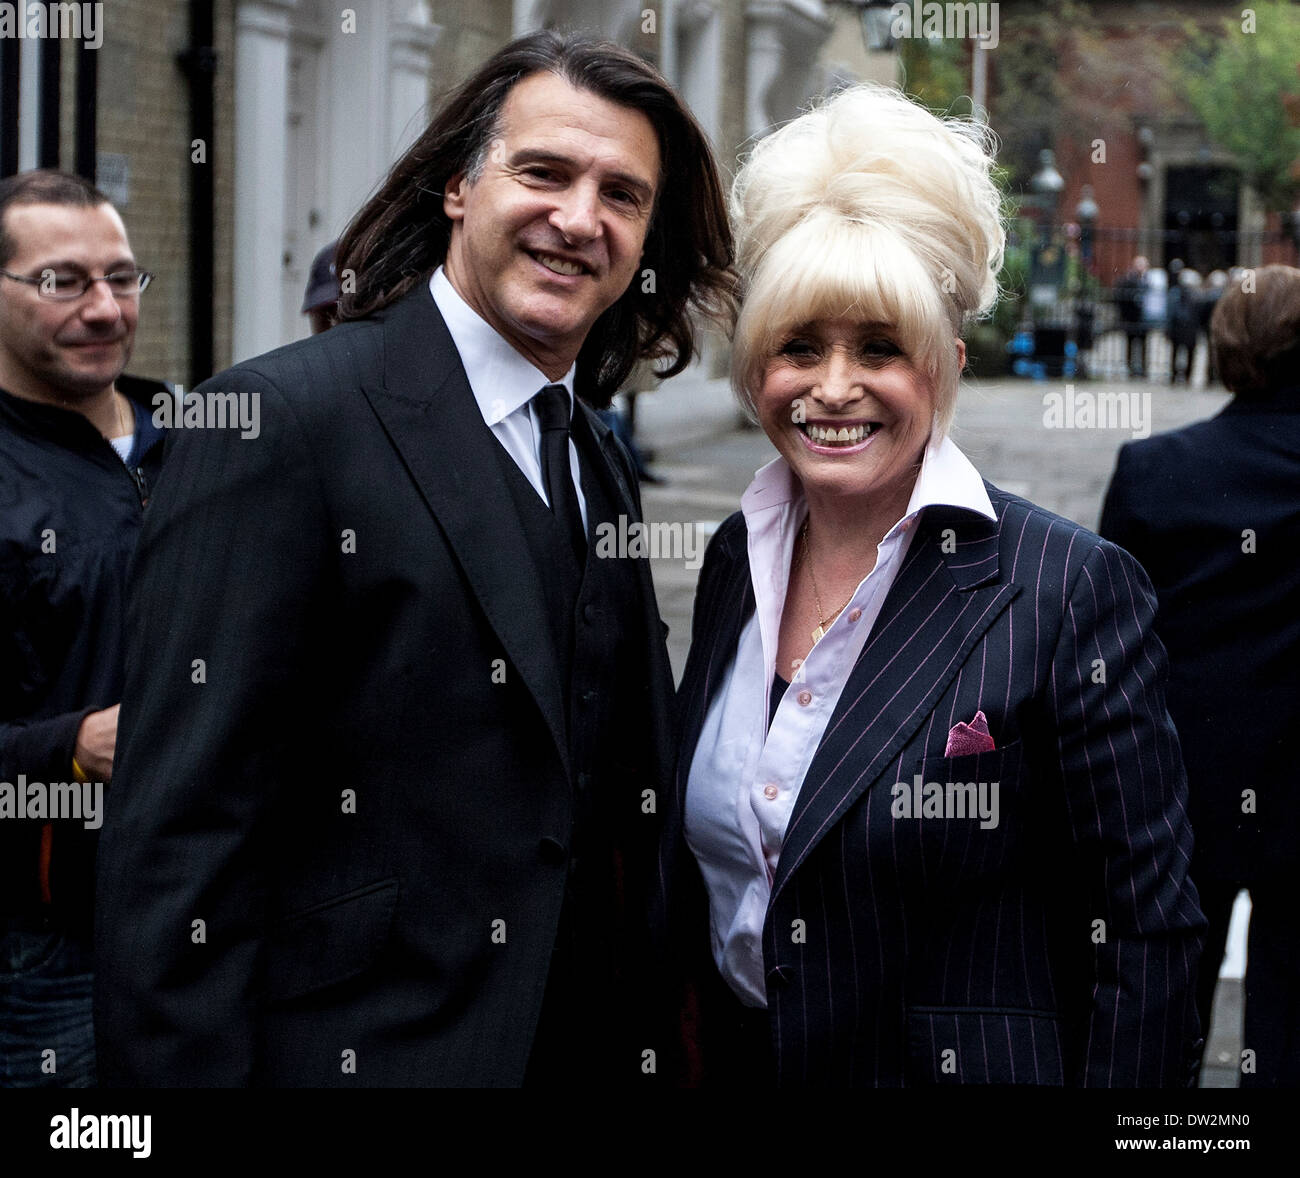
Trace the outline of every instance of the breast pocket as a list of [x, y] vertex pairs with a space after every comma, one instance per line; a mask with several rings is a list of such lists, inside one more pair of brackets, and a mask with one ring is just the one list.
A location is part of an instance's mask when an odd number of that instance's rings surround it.
[[[927, 852], [937, 849], [940, 874], [969, 876], [1004, 870], [1017, 845], [1023, 817], [1025, 785], [1021, 741], [1015, 741], [992, 751], [956, 757], [926, 757], [915, 762], [912, 778], [895, 786], [893, 816], [907, 828], [908, 819]], [[936, 857], [927, 854], [927, 861], [934, 862]]]

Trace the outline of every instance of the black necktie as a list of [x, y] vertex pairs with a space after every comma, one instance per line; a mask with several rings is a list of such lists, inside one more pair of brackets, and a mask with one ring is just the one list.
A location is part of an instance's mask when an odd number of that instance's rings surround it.
[[553, 514], [570, 539], [579, 568], [586, 563], [586, 538], [576, 492], [571, 474], [569, 455], [570, 421], [570, 395], [563, 385], [551, 384], [542, 389], [534, 398], [541, 427], [541, 462], [543, 479]]

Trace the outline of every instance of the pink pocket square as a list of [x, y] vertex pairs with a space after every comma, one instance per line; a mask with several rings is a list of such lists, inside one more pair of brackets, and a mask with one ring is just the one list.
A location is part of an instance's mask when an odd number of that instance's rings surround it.
[[986, 717], [982, 710], [978, 710], [970, 723], [959, 723], [950, 730], [944, 756], [955, 757], [993, 751], [996, 745], [991, 736]]

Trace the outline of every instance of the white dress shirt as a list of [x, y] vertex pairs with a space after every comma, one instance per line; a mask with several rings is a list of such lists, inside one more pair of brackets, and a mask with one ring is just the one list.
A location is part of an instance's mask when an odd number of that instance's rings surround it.
[[[561, 379], [552, 381], [518, 352], [463, 300], [439, 265], [430, 278], [429, 289], [451, 335], [483, 419], [545, 503], [549, 504], [542, 472], [541, 457], [541, 428], [532, 398], [548, 384], [561, 384], [568, 390], [571, 416], [574, 410], [573, 384], [576, 366], [571, 366]], [[581, 485], [578, 453], [571, 435], [569, 443], [570, 469], [585, 530], [587, 526], [587, 508]]]
[[745, 1006], [766, 1007], [762, 934], [771, 888], [786, 831], [801, 785], [850, 673], [867, 640], [907, 552], [917, 519], [927, 505], [953, 505], [997, 519], [978, 471], [949, 438], [928, 444], [906, 512], [878, 545], [876, 564], [792, 678], [788, 667], [779, 669], [791, 682], [768, 729], [769, 703], [792, 553], [807, 510], [802, 490], [781, 456], [759, 470], [740, 502], [748, 530], [748, 555], [757, 608], [740, 633], [736, 656], [708, 711], [692, 761], [687, 785], [685, 835], [700, 865], [709, 895], [712, 951], [720, 972]]

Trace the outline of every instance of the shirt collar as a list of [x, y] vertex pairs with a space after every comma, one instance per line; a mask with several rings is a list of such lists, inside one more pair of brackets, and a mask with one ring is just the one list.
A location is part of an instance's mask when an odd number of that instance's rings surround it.
[[[79, 439], [83, 442], [94, 440], [99, 432], [77, 411], [48, 403], [21, 398], [0, 387], [0, 428], [8, 426], [41, 435], [64, 444], [71, 444]], [[165, 436], [165, 431], [153, 423], [153, 413], [158, 408], [157, 398], [159, 394], [171, 397], [175, 395], [169, 384], [122, 373], [115, 381], [115, 388], [128, 399], [134, 415], [133, 431], [136, 439], [132, 454], [133, 462], [138, 462], [148, 450]]]
[[562, 384], [569, 393], [571, 413], [573, 406], [573, 388], [576, 363], [557, 381], [552, 381], [518, 352], [460, 297], [439, 265], [430, 278], [429, 289], [455, 345], [474, 396], [486, 423], [493, 426], [526, 404], [547, 384]]
[[[923, 455], [922, 464], [905, 513], [887, 534], [886, 539], [901, 528], [906, 530], [925, 507], [942, 505], [968, 510], [994, 521], [997, 517], [978, 471], [947, 435], [937, 439], [932, 434]], [[771, 525], [774, 520], [785, 518], [797, 522], [804, 514], [802, 489], [784, 458], [779, 455], [758, 471], [741, 500], [741, 508], [751, 533]]]

